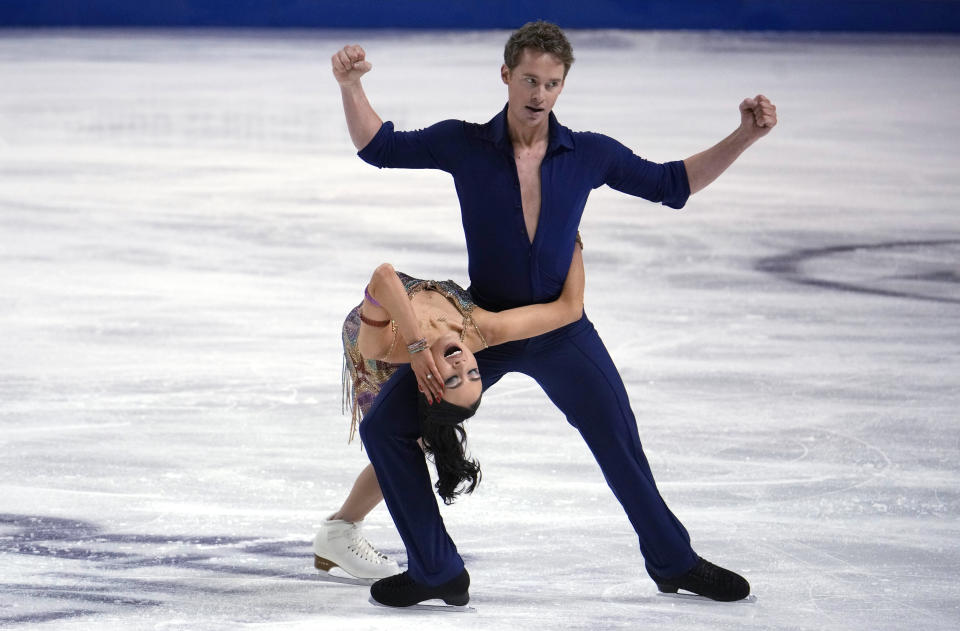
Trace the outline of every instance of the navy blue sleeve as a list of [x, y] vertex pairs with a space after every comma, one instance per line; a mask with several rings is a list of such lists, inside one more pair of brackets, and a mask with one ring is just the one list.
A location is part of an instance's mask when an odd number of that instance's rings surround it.
[[690, 195], [689, 183], [684, 163], [680, 161], [657, 163], [646, 160], [635, 155], [630, 149], [609, 137], [596, 135], [603, 139], [601, 145], [604, 156], [600, 162], [607, 167], [602, 182], [614, 189], [677, 209], [682, 208]]
[[413, 131], [395, 131], [393, 123], [389, 121], [385, 122], [371, 141], [357, 155], [366, 162], [379, 168], [401, 168], [440, 169], [451, 173], [455, 170], [464, 140], [463, 121], [447, 120], [435, 124], [425, 129]]

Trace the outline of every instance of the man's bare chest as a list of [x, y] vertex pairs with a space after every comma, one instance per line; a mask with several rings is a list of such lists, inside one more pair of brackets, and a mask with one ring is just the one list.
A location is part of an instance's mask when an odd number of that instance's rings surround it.
[[520, 189], [523, 214], [528, 236], [531, 241], [533, 241], [539, 218], [541, 206], [541, 182], [540, 169], [544, 155], [544, 150], [524, 152], [517, 151], [515, 155], [516, 166]]

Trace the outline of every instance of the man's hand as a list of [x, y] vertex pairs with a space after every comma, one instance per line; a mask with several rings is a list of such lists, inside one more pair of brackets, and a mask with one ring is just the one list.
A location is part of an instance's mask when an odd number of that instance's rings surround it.
[[742, 153], [747, 148], [760, 138], [766, 135], [777, 123], [776, 107], [763, 94], [752, 98], [747, 98], [740, 104], [741, 124], [732, 134], [709, 149], [688, 158], [684, 161], [691, 193], [696, 193], [711, 183], [733, 163]]
[[371, 63], [365, 60], [365, 53], [364, 49], [357, 45], [348, 45], [333, 55], [332, 60], [332, 67], [333, 73], [338, 83], [343, 86], [358, 83], [361, 77], [372, 69]]
[[741, 114], [741, 129], [749, 133], [751, 137], [755, 139], [766, 135], [777, 123], [776, 107], [766, 96], [758, 95], [753, 98], [747, 98], [739, 106]]

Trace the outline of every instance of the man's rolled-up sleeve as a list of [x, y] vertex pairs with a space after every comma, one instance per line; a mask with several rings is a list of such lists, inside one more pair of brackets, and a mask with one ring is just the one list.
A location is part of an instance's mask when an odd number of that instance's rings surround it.
[[661, 163], [652, 162], [635, 155], [630, 149], [612, 139], [608, 139], [613, 144], [608, 147], [608, 168], [604, 183], [616, 190], [655, 202], [659, 202], [671, 208], [679, 209], [683, 207], [690, 195], [689, 183], [684, 163], [680, 161]]
[[463, 121], [448, 120], [437, 123], [427, 128], [413, 131], [396, 131], [391, 121], [384, 122], [378, 132], [365, 147], [358, 152], [358, 156], [366, 162], [379, 168], [437, 169], [452, 172], [456, 165], [458, 153], [455, 148], [463, 140]]

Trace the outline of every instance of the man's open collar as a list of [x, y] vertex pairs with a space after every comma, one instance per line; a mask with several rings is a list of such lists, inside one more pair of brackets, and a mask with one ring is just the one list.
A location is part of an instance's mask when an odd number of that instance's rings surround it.
[[[513, 156], [513, 148], [509, 136], [506, 117], [507, 105], [483, 127], [484, 137], [509, 155]], [[571, 131], [566, 127], [560, 124], [552, 110], [549, 115], [549, 139], [546, 154], [551, 154], [560, 148], [574, 149], [574, 140]]]

